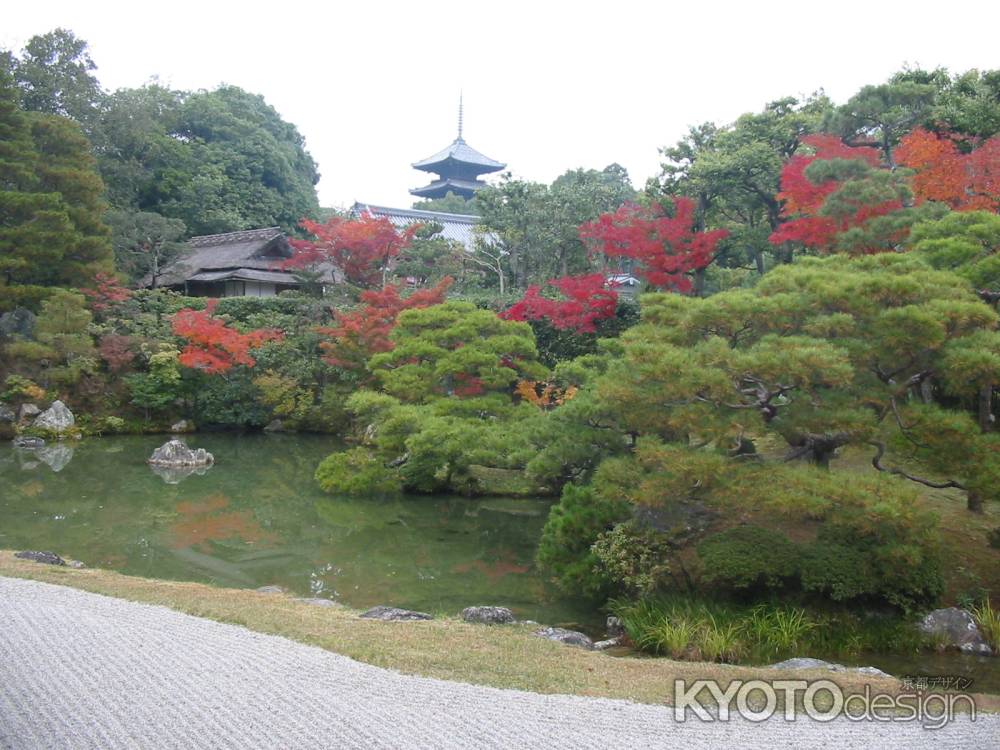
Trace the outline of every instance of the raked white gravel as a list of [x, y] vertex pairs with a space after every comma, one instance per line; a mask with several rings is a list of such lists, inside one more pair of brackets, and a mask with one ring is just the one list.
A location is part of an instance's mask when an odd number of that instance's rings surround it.
[[40, 582], [0, 577], [0, 747], [7, 748], [368, 748], [680, 748], [805, 748], [882, 750], [886, 748], [1000, 748], [1000, 716], [980, 715], [975, 723], [964, 718], [933, 732], [915, 724], [773, 719], [757, 725], [740, 719], [724, 723], [676, 722], [670, 708], [621, 701], [503, 690], [398, 674], [313, 647], [149, 605], [134, 603]]

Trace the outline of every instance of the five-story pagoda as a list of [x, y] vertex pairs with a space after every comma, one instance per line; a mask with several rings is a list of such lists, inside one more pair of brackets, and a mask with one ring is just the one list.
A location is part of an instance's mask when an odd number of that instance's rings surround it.
[[409, 190], [412, 195], [431, 199], [444, 197], [450, 192], [467, 200], [473, 197], [476, 191], [486, 186], [485, 182], [477, 178], [481, 175], [505, 169], [506, 165], [489, 158], [469, 146], [463, 138], [462, 105], [460, 100], [458, 128], [458, 137], [448, 147], [434, 155], [411, 165], [416, 169], [437, 174], [438, 178], [426, 186]]

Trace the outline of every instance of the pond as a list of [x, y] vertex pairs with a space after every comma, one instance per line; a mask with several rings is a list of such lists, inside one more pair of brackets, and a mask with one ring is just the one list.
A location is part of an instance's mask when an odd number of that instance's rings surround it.
[[48, 446], [36, 452], [0, 445], [0, 548], [51, 550], [89, 565], [152, 578], [199, 581], [229, 587], [281, 586], [299, 595], [334, 599], [357, 609], [383, 604], [454, 615], [466, 606], [484, 604], [508, 605], [518, 617], [548, 624], [579, 624], [592, 631], [601, 622], [597, 612], [559, 594], [534, 565], [533, 558], [551, 499], [408, 497], [380, 500], [329, 496], [318, 489], [312, 477], [319, 460], [340, 446], [324, 436], [207, 433], [190, 436], [189, 445], [212, 451], [218, 463], [207, 471], [185, 477], [156, 474], [145, 462], [164, 436], [105, 437]]
[[[340, 445], [326, 436], [207, 433], [190, 436], [189, 444], [213, 452], [218, 463], [209, 470], [184, 477], [154, 472], [144, 461], [166, 439], [162, 436], [107, 437], [47, 446], [35, 452], [0, 444], [0, 548], [51, 550], [94, 566], [151, 578], [199, 581], [221, 586], [251, 588], [277, 584], [298, 595], [333, 599], [358, 609], [383, 604], [453, 615], [475, 603], [509, 606], [519, 618], [582, 629], [593, 635], [603, 635], [601, 614], [584, 603], [561, 595], [534, 565], [534, 553], [552, 500], [543, 499], [410, 496], [383, 500], [336, 497], [320, 492], [312, 477], [318, 462]], [[973, 678], [975, 691], [1000, 692], [1000, 659], [929, 653], [912, 656], [865, 654], [845, 663], [877, 666], [895, 675], [958, 675]]]

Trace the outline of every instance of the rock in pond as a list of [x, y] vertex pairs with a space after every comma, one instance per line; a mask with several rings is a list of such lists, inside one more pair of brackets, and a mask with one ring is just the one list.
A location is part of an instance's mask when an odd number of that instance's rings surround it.
[[170, 432], [176, 434], [191, 432], [194, 430], [194, 425], [189, 420], [183, 419], [171, 425]]
[[880, 677], [893, 677], [887, 673], [872, 666], [858, 667], [847, 667], [843, 665], [809, 657], [796, 657], [765, 666], [769, 669], [823, 669], [835, 672], [851, 672]]
[[264, 432], [272, 433], [279, 432], [284, 432], [284, 427], [283, 423], [281, 419], [274, 419], [266, 425], [263, 429]]
[[972, 615], [968, 611], [954, 607], [935, 610], [926, 615], [919, 625], [920, 630], [924, 633], [931, 636], [941, 638], [947, 646], [956, 647], [964, 653], [989, 656], [993, 654], [992, 650], [979, 630]]
[[601, 651], [622, 645], [622, 637], [614, 637], [604, 640], [594, 642], [593, 646], [594, 650], [599, 650]]
[[26, 423], [40, 414], [41, 410], [34, 403], [24, 403], [19, 407], [18, 414], [18, 421], [22, 423]]
[[36, 450], [45, 447], [45, 440], [41, 438], [32, 436], [18, 436], [13, 439], [14, 448], [18, 448], [32, 450]]
[[380, 605], [370, 609], [360, 615], [361, 618], [388, 621], [405, 621], [430, 620], [434, 618], [429, 614], [393, 607]]
[[73, 414], [65, 404], [59, 400], [55, 400], [48, 409], [43, 412], [34, 420], [33, 425], [34, 428], [47, 430], [59, 434], [67, 431], [75, 425], [75, 419]]
[[172, 439], [155, 450], [147, 462], [155, 466], [181, 467], [202, 466], [211, 466], [214, 462], [214, 456], [201, 448], [194, 450], [190, 449], [183, 441]]
[[515, 618], [511, 610], [505, 607], [491, 606], [474, 606], [463, 609], [461, 616], [463, 621], [471, 623], [494, 624], [509, 624], [515, 622]]
[[14, 553], [16, 558], [24, 559], [46, 564], [61, 566], [66, 566], [66, 561], [58, 555], [52, 552], [44, 551], [22, 551]]
[[532, 632], [535, 636], [562, 643], [568, 645], [580, 647], [589, 650], [593, 650], [594, 646], [593, 641], [587, 636], [580, 632], [557, 627], [546, 627]]

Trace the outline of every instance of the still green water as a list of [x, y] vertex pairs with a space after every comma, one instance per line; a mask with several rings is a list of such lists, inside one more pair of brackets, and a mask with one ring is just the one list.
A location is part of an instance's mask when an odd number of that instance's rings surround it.
[[[332, 497], [319, 491], [312, 478], [317, 463], [340, 445], [321, 436], [206, 433], [189, 437], [189, 445], [212, 451], [218, 463], [207, 471], [182, 478], [158, 475], [144, 462], [164, 436], [94, 438], [77, 443], [52, 444], [39, 451], [18, 450], [0, 443], [0, 548], [50, 550], [97, 567], [153, 578], [199, 581], [229, 587], [282, 586], [298, 595], [329, 598], [359, 609], [384, 604], [450, 615], [476, 603], [509, 606], [519, 618], [579, 627], [593, 635], [602, 635], [600, 612], [559, 594], [532, 562], [551, 501], [544, 499], [429, 497], [405, 497], [381, 500]], [[865, 655], [846, 663], [874, 665], [896, 675], [961, 675], [974, 679], [974, 690], [1000, 693], [1000, 659], [947, 654]]]
[[192, 435], [187, 443], [214, 453], [217, 464], [199, 476], [161, 477], [144, 462], [164, 436], [98, 437], [77, 443], [53, 444], [39, 451], [18, 450], [0, 443], [0, 548], [50, 550], [92, 566], [153, 578], [199, 581], [229, 587], [282, 586], [299, 595], [329, 598], [358, 609], [383, 604], [447, 614], [478, 603], [509, 606], [518, 617], [550, 624], [578, 623], [590, 630], [599, 622], [598, 614], [579, 603], [559, 595], [532, 563], [550, 499], [412, 497], [378, 500], [327, 496], [318, 489], [312, 477], [319, 460], [340, 446], [326, 436], [204, 434]]

